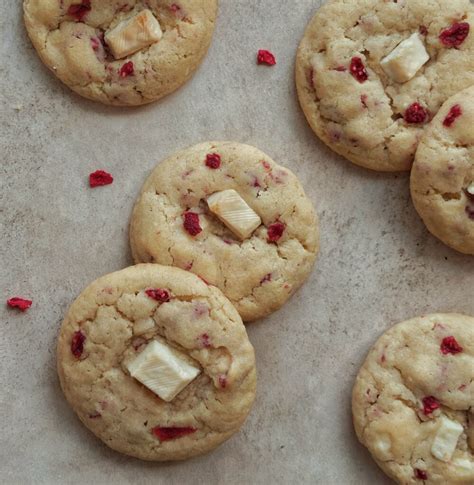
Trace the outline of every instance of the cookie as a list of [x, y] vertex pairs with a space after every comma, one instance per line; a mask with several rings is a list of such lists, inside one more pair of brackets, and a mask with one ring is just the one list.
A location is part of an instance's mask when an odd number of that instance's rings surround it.
[[315, 261], [319, 246], [318, 223], [314, 209], [295, 175], [287, 169], [280, 166], [256, 148], [232, 142], [210, 142], [197, 145], [177, 153], [160, 164], [148, 178], [135, 205], [130, 226], [130, 239], [134, 262], [153, 262], [176, 266], [193, 272], [222, 290], [238, 310], [244, 321], [250, 321], [267, 315], [281, 307], [309, 275]]
[[130, 0], [126, 2], [115, 0], [24, 0], [24, 17], [27, 30], [32, 42], [45, 65], [63, 82], [80, 95], [105, 104], [127, 106], [141, 105], [155, 101], [174, 91], [188, 80], [201, 62], [210, 44], [217, 13], [217, 0], [182, 0], [175, 2], [168, 0]]
[[474, 484], [474, 317], [455, 314], [434, 314], [410, 320], [394, 326], [381, 337], [370, 351], [358, 374], [353, 391], [352, 407], [355, 430], [361, 443], [366, 446], [379, 466], [392, 478], [400, 484]]
[[309, 24], [297, 53], [296, 80], [300, 103], [311, 127], [321, 140], [336, 152], [356, 164], [373, 170], [390, 172], [410, 170], [419, 140], [431, 119], [450, 96], [474, 84], [474, 7], [469, 0], [410, 0], [397, 1], [377, 0], [329, 0], [316, 14]]
[[218, 289], [207, 285], [195, 275], [176, 268], [148, 264], [135, 266], [100, 278], [87, 287], [71, 306], [61, 327], [57, 351], [60, 382], [66, 398], [85, 426], [111, 448], [125, 454], [151, 461], [181, 460], [210, 451], [234, 434], [244, 422], [254, 400], [256, 388], [256, 376], [254, 350], [248, 339], [242, 320], [234, 308]]
[[411, 175], [411, 194], [416, 209], [431, 233], [449, 246], [463, 253], [474, 255], [474, 90], [473, 86], [451, 97], [442, 107], [427, 129], [419, 145]]

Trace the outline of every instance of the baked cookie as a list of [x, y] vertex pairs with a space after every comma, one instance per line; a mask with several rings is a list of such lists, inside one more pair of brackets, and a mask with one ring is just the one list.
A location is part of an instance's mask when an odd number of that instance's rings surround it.
[[453, 96], [445, 103], [429, 126], [420, 142], [411, 174], [411, 191], [414, 204], [431, 233], [440, 239], [449, 246], [463, 253], [474, 255], [474, 86]]
[[471, 30], [474, 25], [474, 7], [469, 0], [397, 0], [329, 0], [311, 20], [298, 50], [296, 68], [296, 81], [300, 103], [313, 130], [331, 148], [354, 163], [378, 171], [403, 171], [411, 168], [419, 139], [430, 120], [449, 97], [474, 83], [474, 36]]
[[280, 166], [256, 148], [232, 142], [207, 142], [181, 151], [162, 162], [148, 178], [135, 205], [131, 222], [130, 235], [132, 251], [135, 262], [154, 262], [177, 266], [195, 273], [208, 282], [220, 288], [236, 307], [244, 321], [250, 321], [267, 315], [281, 307], [309, 275], [316, 258], [319, 240], [317, 219], [314, 209], [295, 175], [287, 169]]
[[157, 461], [184, 459], [210, 451], [227, 439], [239, 429], [248, 414], [255, 397], [256, 379], [254, 351], [238, 313], [218, 289], [207, 285], [194, 275], [176, 268], [153, 265], [138, 265], [100, 278], [86, 288], [71, 306], [61, 327], [58, 344], [58, 370], [62, 388], [67, 399], [83, 423], [106, 444], [115, 450], [141, 459]]
[[434, 314], [410, 320], [396, 325], [387, 331], [372, 348], [358, 374], [353, 391], [352, 407], [355, 430], [361, 443], [368, 448], [376, 462], [388, 475], [401, 484], [474, 484], [474, 317], [455, 314]]
[[111, 105], [130, 106], [150, 103], [174, 91], [189, 79], [203, 58], [210, 44], [217, 12], [217, 0], [180, 0], [176, 2], [169, 0], [24, 0], [24, 18], [29, 35], [43, 62], [62, 81], [77, 93], [87, 98]]

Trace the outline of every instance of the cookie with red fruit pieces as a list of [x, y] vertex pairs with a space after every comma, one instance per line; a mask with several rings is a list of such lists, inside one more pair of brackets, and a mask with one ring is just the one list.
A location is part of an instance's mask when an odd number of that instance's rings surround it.
[[447, 100], [426, 130], [420, 142], [411, 174], [411, 193], [415, 208], [431, 233], [453, 249], [465, 254], [474, 255], [474, 91], [474, 87], [470, 87]]
[[310, 22], [298, 49], [296, 65], [296, 81], [299, 100], [310, 126], [320, 139], [333, 150], [357, 165], [374, 170], [386, 172], [407, 171], [411, 168], [419, 141], [430, 121], [449, 97], [474, 84], [474, 5], [468, 0], [408, 0], [398, 1], [376, 0], [328, 0], [316, 13]]
[[295, 175], [289, 170], [279, 165], [257, 148], [233, 142], [206, 142], [178, 152], [157, 166], [144, 184], [133, 211], [130, 228], [130, 240], [134, 262], [152, 262], [176, 266], [195, 273], [208, 283], [217, 286], [229, 298], [245, 321], [251, 321], [265, 316], [280, 308], [308, 277], [314, 265], [319, 247], [318, 219], [312, 204]]
[[157, 100], [173, 92], [190, 79], [206, 54], [211, 41], [217, 14], [218, 0], [182, 0], [175, 2], [164, 0], [157, 1], [135, 0], [120, 2], [109, 0], [24, 0], [24, 19], [29, 36], [42, 61], [65, 84], [81, 96], [110, 105], [127, 106], [143, 105]]
[[384, 333], [371, 349], [357, 376], [353, 390], [352, 401], [353, 421], [358, 439], [367, 448], [378, 465], [396, 482], [403, 485], [430, 484], [474, 484], [474, 317], [458, 314], [431, 314], [397, 324]]
[[156, 461], [182, 460], [211, 451], [239, 430], [251, 409], [256, 393], [256, 372], [254, 351], [240, 317], [227, 298], [216, 288], [206, 284], [194, 274], [168, 266], [142, 264], [101, 277], [86, 288], [71, 305], [61, 327], [57, 349], [57, 361], [60, 383], [67, 400], [85, 426], [113, 450], [145, 460]]

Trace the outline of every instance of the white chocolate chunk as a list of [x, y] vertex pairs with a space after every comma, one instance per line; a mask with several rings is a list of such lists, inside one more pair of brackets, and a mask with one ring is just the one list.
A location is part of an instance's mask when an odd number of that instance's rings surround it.
[[474, 462], [473, 462], [468, 459], [463, 458], [459, 458], [455, 460], [454, 459], [453, 463], [461, 472], [468, 473], [474, 473]]
[[459, 438], [463, 432], [463, 426], [457, 422], [444, 417], [440, 418], [440, 424], [431, 448], [431, 452], [434, 457], [442, 461], [447, 462], [452, 458]]
[[115, 58], [120, 59], [128, 56], [152, 44], [157, 42], [162, 38], [163, 34], [159, 23], [150, 10], [146, 9], [129, 19], [122, 21], [114, 28], [106, 33], [104, 38]]
[[179, 352], [171, 349], [167, 346], [155, 340], [153, 340], [134, 360], [126, 365], [126, 366], [132, 377], [136, 379], [165, 401], [170, 402], [193, 380], [201, 373], [200, 369], [189, 364], [185, 359], [181, 357]]
[[387, 75], [395, 81], [399, 83], [403, 83], [408, 81], [414, 77], [419, 70], [430, 58], [430, 57], [418, 33], [415, 33], [402, 42], [387, 56], [381, 60], [381, 65]]
[[261, 219], [248, 205], [238, 193], [234, 189], [230, 189], [215, 193], [208, 197], [207, 201], [210, 211], [216, 215], [234, 234], [242, 240], [244, 240], [251, 236], [255, 229], [261, 225]]
[[155, 328], [155, 323], [153, 319], [151, 318], [145, 318], [139, 320], [134, 323], [133, 327], [133, 331], [134, 335], [141, 335]]
[[473, 182], [468, 186], [467, 191], [469, 194], [474, 195], [474, 182]]

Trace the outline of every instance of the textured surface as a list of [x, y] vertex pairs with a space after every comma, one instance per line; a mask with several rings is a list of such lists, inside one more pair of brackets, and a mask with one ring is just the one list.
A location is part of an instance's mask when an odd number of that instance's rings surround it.
[[[248, 413], [255, 397], [256, 379], [254, 350], [248, 340], [242, 320], [227, 299], [214, 287], [208, 286], [197, 277], [180, 269], [155, 265], [139, 265], [101, 277], [89, 285], [70, 307], [63, 323], [58, 342], [58, 370], [62, 388], [69, 402], [85, 425], [112, 448], [127, 454], [148, 460], [178, 460], [205, 453], [227, 439], [240, 428]], [[182, 353], [191, 365], [201, 368], [202, 373], [170, 402], [164, 402], [130, 376], [126, 368], [146, 346], [155, 339]], [[152, 432], [157, 427], [193, 428], [194, 433], [174, 440], [160, 442]], [[162, 304], [146, 295], [146, 290], [159, 288], [167, 292], [170, 300]], [[136, 323], [151, 318], [156, 323], [153, 329], [136, 337]], [[79, 334], [82, 345], [74, 344]]]
[[[371, 0], [330, 0], [310, 22], [298, 51], [297, 79], [300, 101], [310, 124], [321, 139], [339, 153], [359, 165], [379, 171], [398, 171], [410, 169], [419, 139], [426, 124], [447, 98], [474, 83], [474, 8], [468, 0], [409, 0], [393, 1]], [[385, 74], [380, 62], [396, 48], [398, 44], [419, 31], [431, 58], [409, 82], [398, 83]], [[471, 30], [463, 42], [455, 47], [441, 43], [440, 34], [456, 23], [468, 23]], [[414, 117], [407, 114], [415, 102], [427, 113], [414, 123]], [[361, 64], [360, 75], [353, 75], [351, 62], [358, 58]]]
[[[207, 142], [189, 148], [172, 155], [156, 168], [146, 181], [134, 209], [130, 230], [132, 253], [136, 262], [156, 262], [188, 269], [222, 290], [235, 306], [245, 321], [251, 321], [268, 315], [282, 306], [307, 278], [313, 266], [319, 246], [319, 232], [314, 209], [295, 175], [254, 147], [233, 142]], [[217, 191], [235, 189], [261, 218], [262, 223], [249, 238], [241, 243], [208, 209], [205, 198]], [[202, 231], [194, 236], [187, 233], [183, 223], [183, 213], [188, 210], [198, 215]], [[268, 242], [269, 230], [274, 224], [283, 225], [284, 230], [280, 238], [274, 242]], [[204, 163], [208, 154], [219, 154], [221, 163], [219, 168], [211, 169]]]
[[[455, 314], [433, 314], [403, 322], [388, 330], [377, 342], [371, 350], [357, 377], [353, 392], [353, 411], [355, 427], [359, 438], [368, 448], [382, 468], [402, 484], [417, 484], [416, 469], [425, 473], [430, 484], [461, 483], [474, 484], [474, 359], [474, 318]], [[463, 432], [458, 441], [455, 451], [448, 463], [436, 459], [431, 452], [432, 446], [443, 416], [453, 420], [463, 426]], [[456, 345], [448, 346], [452, 340]]]
[[443, 106], [421, 140], [411, 175], [411, 191], [415, 207], [431, 232], [451, 247], [466, 254], [474, 255], [474, 192], [474, 170], [474, 87], [470, 87], [450, 98]]
[[[124, 112], [81, 99], [60, 83], [41, 64], [22, 27], [21, 6], [17, 0], [5, 0], [0, 18], [0, 54], [4, 70], [0, 79], [2, 150], [0, 173], [2, 264], [0, 273], [2, 299], [18, 294], [35, 299], [32, 307], [25, 315], [1, 307], [0, 372], [1, 386], [0, 476], [10, 483], [86, 484], [93, 483], [188, 485], [200, 481], [211, 484], [257, 484], [386, 485], [390, 483], [355, 437], [351, 416], [351, 392], [356, 373], [376, 339], [393, 324], [425, 313], [439, 311], [473, 314], [474, 259], [451, 250], [429, 234], [410, 201], [408, 175], [383, 175], [360, 169], [329, 151], [312, 133], [299, 107], [294, 86], [294, 56], [308, 20], [321, 2], [314, 0], [287, 2], [271, 0], [222, 0], [211, 50], [194, 78], [177, 92], [155, 104]], [[176, 465], [154, 465], [121, 456], [100, 443], [77, 419], [60, 392], [55, 366], [55, 347], [59, 326], [70, 303], [89, 282], [102, 275], [129, 265], [128, 226], [133, 204], [144, 181], [157, 162], [180, 149], [208, 139], [233, 139], [259, 147], [275, 160], [281, 160], [298, 175], [321, 218], [321, 251], [317, 266], [308, 281], [283, 308], [264, 321], [252, 324], [247, 331], [256, 351], [259, 385], [255, 405], [241, 432], [211, 454]], [[116, 178], [112, 186], [89, 190], [86, 176], [99, 167], [111, 171]], [[255, 65], [256, 50], [268, 48], [276, 54], [278, 64], [272, 68]]]
[[[106, 104], [132, 106], [146, 104], [165, 96], [179, 87], [192, 75], [206, 53], [214, 30], [217, 0], [182, 0], [178, 9], [169, 0], [130, 0], [124, 3], [116, 0], [93, 0], [83, 4], [89, 6], [84, 15], [76, 13], [75, 17], [68, 12], [71, 6], [79, 5], [77, 0], [24, 0], [25, 22], [32, 41], [43, 61], [64, 83], [83, 96]], [[126, 57], [116, 60], [107, 50], [102, 36], [118, 25], [142, 11], [146, 7], [153, 13], [159, 22], [163, 33], [161, 40]]]

